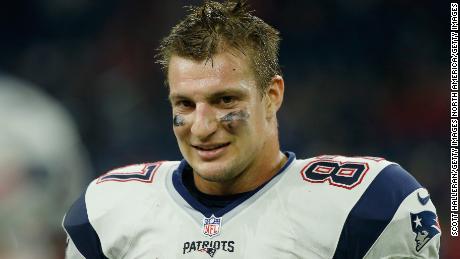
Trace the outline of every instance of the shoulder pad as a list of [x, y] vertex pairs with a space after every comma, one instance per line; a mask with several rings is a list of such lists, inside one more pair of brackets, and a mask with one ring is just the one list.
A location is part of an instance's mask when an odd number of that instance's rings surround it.
[[370, 183], [376, 175], [380, 173], [382, 169], [392, 163], [380, 157], [348, 157], [336, 155], [323, 155], [306, 160], [301, 172], [303, 180], [313, 183], [327, 183], [330, 185], [351, 190], [364, 182]]
[[391, 221], [403, 201], [413, 192], [422, 187], [415, 179], [415, 178], [397, 164], [390, 164], [381, 171], [370, 184], [350, 212], [347, 218], [343, 228], [334, 258], [362, 258], [381, 234]]

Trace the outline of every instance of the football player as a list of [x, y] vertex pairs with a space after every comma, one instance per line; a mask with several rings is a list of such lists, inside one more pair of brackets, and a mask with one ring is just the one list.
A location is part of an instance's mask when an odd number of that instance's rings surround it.
[[407, 172], [397, 164], [375, 157], [351, 157], [326, 155], [305, 159], [297, 159], [294, 153], [279, 151], [277, 112], [283, 102], [284, 84], [278, 61], [279, 32], [251, 13], [243, 2], [230, 2], [220, 3], [207, 1], [201, 6], [190, 8], [188, 16], [173, 28], [169, 35], [162, 41], [158, 57], [164, 69], [168, 83], [174, 133], [184, 159], [180, 161], [166, 161], [132, 165], [112, 170], [94, 180], [65, 216], [64, 226], [69, 238], [66, 258], [318, 258], [438, 258], [440, 231], [435, 209], [426, 190]]
[[0, 259], [55, 259], [62, 258], [62, 250], [65, 236], [60, 225], [62, 216], [80, 193], [90, 176], [92, 170], [71, 116], [58, 101], [47, 95], [39, 86], [7, 74], [0, 73], [0, 255]]

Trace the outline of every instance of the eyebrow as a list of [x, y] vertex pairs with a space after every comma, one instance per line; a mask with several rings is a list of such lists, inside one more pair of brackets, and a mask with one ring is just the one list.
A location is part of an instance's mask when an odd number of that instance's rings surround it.
[[[219, 97], [230, 95], [240, 95], [240, 96], [247, 92], [247, 90], [243, 89], [226, 89], [219, 91], [208, 94], [206, 94], [205, 99], [208, 100], [212, 100]], [[191, 98], [190, 99], [187, 95], [179, 94], [170, 94], [168, 98], [170, 102], [173, 102], [175, 100], [190, 100]]]

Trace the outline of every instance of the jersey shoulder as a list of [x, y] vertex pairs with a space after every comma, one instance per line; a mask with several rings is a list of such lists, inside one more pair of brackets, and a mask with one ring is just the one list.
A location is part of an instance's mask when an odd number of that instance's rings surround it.
[[111, 170], [103, 174], [91, 182], [86, 191], [86, 198], [87, 202], [91, 202], [103, 207], [112, 206], [120, 206], [124, 201], [130, 203], [141, 198], [145, 198], [163, 190], [164, 182], [165, 178], [176, 168], [179, 163], [178, 161], [161, 161], [157, 162], [128, 165]]
[[419, 182], [407, 171], [398, 164], [379, 157], [363, 156], [353, 157], [334, 155], [324, 155], [299, 161], [298, 169], [292, 169], [299, 171], [303, 184], [308, 186], [313, 192], [317, 189], [324, 193], [332, 193], [335, 199], [342, 199], [349, 200], [353, 208], [352, 213], [368, 214], [370, 211], [362, 211], [363, 208], [378, 211], [389, 207], [380, 205], [384, 204], [398, 206], [410, 194], [416, 190], [422, 188]]
[[352, 157], [333, 155], [324, 155], [303, 160], [297, 160], [296, 165], [290, 168], [290, 172], [286, 186], [296, 186], [309, 196], [321, 197], [321, 201], [318, 204], [325, 202], [334, 206], [335, 210], [347, 214], [349, 218], [359, 218], [390, 219], [404, 199], [416, 190], [422, 188], [418, 181], [408, 172], [398, 164], [379, 157], [362, 156], [358, 157]]
[[[144, 216], [151, 207], [150, 205], [155, 203], [156, 199], [160, 199], [165, 190], [163, 182], [178, 165], [179, 161], [160, 161], [160, 162], [136, 164], [113, 169], [93, 180], [82, 194], [74, 203], [64, 217], [63, 226], [73, 244], [77, 246], [82, 254], [87, 258], [104, 258], [102, 253], [100, 235], [105, 236], [105, 242], [113, 236], [108, 234], [114, 231], [115, 225], [117, 230], [128, 232], [130, 228], [128, 224], [132, 224], [138, 220], [138, 217]], [[122, 227], [120, 222], [124, 222], [128, 225]], [[86, 250], [88, 254], [84, 254]]]
[[129, 165], [113, 169], [103, 174], [92, 181], [82, 195], [87, 207], [90, 217], [100, 217], [101, 215], [113, 210], [124, 210], [151, 197], [157, 197], [160, 192], [164, 191], [164, 183], [165, 179], [178, 165], [179, 161], [160, 161], [154, 162]]
[[380, 157], [364, 156], [354, 156], [354, 157], [338, 155], [323, 155], [297, 161], [300, 166], [300, 175], [305, 182], [314, 184], [316, 186], [321, 186], [328, 189], [343, 189], [355, 192], [364, 191], [371, 182], [388, 166], [396, 164]]
[[[432, 258], [439, 249], [439, 235], [440, 231], [435, 208], [431, 201], [427, 192], [413, 176], [398, 164], [382, 158], [365, 156], [361, 157], [353, 157], [324, 155], [301, 161], [300, 173], [302, 178], [311, 190], [320, 189], [323, 199], [328, 198], [333, 201], [328, 204], [336, 204], [336, 209], [343, 206], [341, 211], [347, 211], [344, 220], [333, 258], [387, 258], [398, 254], [410, 257]], [[418, 241], [425, 235], [423, 242]], [[420, 222], [424, 221], [426, 225]]]

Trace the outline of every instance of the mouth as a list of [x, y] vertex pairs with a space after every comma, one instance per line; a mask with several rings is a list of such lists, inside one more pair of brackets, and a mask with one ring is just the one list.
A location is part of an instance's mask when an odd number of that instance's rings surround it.
[[210, 151], [218, 149], [229, 145], [231, 143], [222, 143], [224, 144], [220, 144], [204, 145], [192, 145], [194, 148], [199, 150], [206, 151]]
[[193, 148], [196, 149], [199, 157], [204, 160], [212, 160], [218, 158], [225, 150], [230, 144], [229, 142], [227, 143], [217, 144], [197, 145], [192, 145]]

